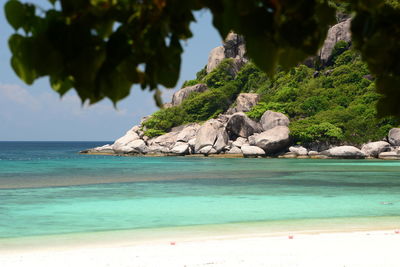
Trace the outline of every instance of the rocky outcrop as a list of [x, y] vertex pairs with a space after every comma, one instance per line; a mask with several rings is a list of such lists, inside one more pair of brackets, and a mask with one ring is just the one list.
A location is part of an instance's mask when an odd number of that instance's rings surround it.
[[106, 144], [106, 145], [94, 148], [88, 151], [89, 152], [94, 153], [92, 152], [97, 153], [112, 153], [114, 152], [113, 147], [112, 145]]
[[287, 116], [281, 113], [268, 110], [262, 116], [260, 120], [260, 123], [264, 131], [266, 131], [273, 128], [277, 126], [289, 126], [290, 121], [289, 120]]
[[246, 114], [242, 112], [238, 112], [238, 113], [233, 114], [229, 119], [226, 126], [226, 129], [228, 133], [231, 137], [236, 137], [238, 136], [243, 137], [247, 137], [254, 134], [262, 131], [262, 128], [259, 123], [256, 122], [250, 119]]
[[226, 58], [234, 58], [234, 65], [240, 68], [247, 60], [245, 57], [245, 45], [243, 37], [237, 34], [233, 33], [229, 33], [222, 45], [212, 49], [209, 55], [208, 62], [206, 68], [207, 73], [210, 73], [214, 69]]
[[255, 146], [245, 145], [241, 147], [241, 150], [244, 156], [247, 157], [252, 157], [263, 156], [265, 155], [265, 151], [259, 147]]
[[196, 85], [185, 87], [181, 89], [174, 93], [172, 99], [172, 103], [171, 101], [172, 106], [176, 106], [181, 104], [183, 100], [185, 100], [191, 94], [195, 92], [201, 93], [202, 92], [206, 91], [208, 88], [206, 84], [196, 84]]
[[388, 134], [388, 139], [389, 143], [393, 146], [400, 146], [400, 128], [394, 128], [390, 130]]
[[319, 52], [319, 56], [320, 60], [324, 63], [328, 61], [331, 55], [332, 51], [334, 47], [337, 42], [342, 41], [351, 42], [351, 32], [350, 30], [351, 20], [350, 18], [335, 25], [330, 28], [327, 34], [327, 36], [322, 47]]
[[223, 46], [220, 46], [216, 47], [210, 51], [208, 61], [206, 68], [207, 73], [209, 73], [214, 69], [226, 58], [225, 55], [225, 50]]
[[371, 142], [363, 145], [361, 149], [361, 150], [366, 156], [373, 157], [378, 157], [380, 153], [389, 151], [390, 149], [390, 145], [388, 142], [382, 141], [379, 141], [375, 142]]
[[359, 149], [353, 146], [337, 146], [339, 147], [334, 147], [328, 150], [322, 151], [321, 154], [329, 157], [336, 158], [352, 159], [356, 159], [365, 158], [366, 155]]
[[247, 112], [251, 110], [251, 108], [255, 106], [259, 101], [260, 97], [258, 94], [254, 93], [243, 93], [239, 94], [235, 102], [236, 102], [236, 106], [232, 108], [227, 111], [228, 114], [232, 114], [238, 112]]
[[128, 131], [127, 131], [125, 135], [116, 140], [112, 146], [112, 149], [117, 152], [121, 152], [124, 153], [124, 151], [129, 150], [129, 144], [134, 141], [140, 139], [140, 138], [137, 132], [138, 130], [136, 126], [134, 127]]
[[276, 127], [258, 134], [257, 133], [249, 137], [249, 141], [250, 145], [255, 145], [261, 148], [268, 154], [274, 154], [278, 152], [286, 149], [290, 142], [289, 132], [289, 128], [285, 126], [276, 126]]

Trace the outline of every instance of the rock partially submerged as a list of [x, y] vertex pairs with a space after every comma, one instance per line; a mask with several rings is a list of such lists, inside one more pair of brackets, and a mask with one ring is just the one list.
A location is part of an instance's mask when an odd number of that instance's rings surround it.
[[389, 151], [390, 149], [390, 145], [388, 142], [382, 141], [379, 141], [375, 142], [371, 142], [363, 145], [361, 149], [361, 150], [366, 156], [373, 157], [378, 157], [380, 153]]
[[322, 151], [321, 154], [330, 157], [334, 158], [353, 159], [358, 159], [365, 158], [366, 155], [359, 149], [353, 146], [337, 146], [339, 147], [334, 147], [328, 150]]
[[397, 151], [391, 151], [389, 152], [384, 152], [380, 153], [378, 157], [381, 159], [388, 160], [400, 160], [400, 153]]
[[296, 155], [301, 156], [307, 156], [308, 154], [308, 153], [307, 149], [301, 146], [291, 146], [290, 148], [289, 146], [289, 151], [296, 154]]
[[263, 156], [265, 155], [265, 151], [262, 149], [256, 146], [245, 145], [241, 147], [241, 150], [244, 156], [247, 157], [254, 157]]

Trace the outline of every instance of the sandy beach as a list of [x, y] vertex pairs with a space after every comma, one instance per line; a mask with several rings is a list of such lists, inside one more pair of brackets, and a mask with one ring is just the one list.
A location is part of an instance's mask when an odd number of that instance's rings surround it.
[[281, 233], [277, 235], [262, 235], [218, 236], [203, 238], [188, 238], [180, 239], [166, 238], [149, 242], [131, 242], [124, 240], [105, 243], [100, 242], [85, 245], [81, 243], [67, 246], [42, 247], [37, 249], [18, 248], [0, 251], [0, 262], [2, 267], [31, 266], [94, 266], [98, 267], [107, 266], [347, 266], [399, 266], [400, 231], [395, 229], [389, 230], [325, 233]]

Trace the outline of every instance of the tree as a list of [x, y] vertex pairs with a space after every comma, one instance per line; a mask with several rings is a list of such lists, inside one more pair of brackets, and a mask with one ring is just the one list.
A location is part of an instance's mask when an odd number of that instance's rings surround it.
[[49, 0], [53, 8], [41, 10], [31, 3], [22, 3], [17, 0], [9, 0], [5, 5], [5, 13], [8, 21], [17, 32], [9, 38], [9, 45], [12, 52], [11, 64], [18, 76], [27, 83], [32, 84], [38, 77], [49, 76], [51, 87], [62, 95], [73, 87], [83, 101], [94, 103], [106, 97], [111, 99], [114, 103], [127, 96], [133, 84], [140, 84], [143, 89], [156, 90], [158, 86], [172, 87], [176, 85], [179, 75], [182, 49], [181, 42], [193, 36], [188, 25], [195, 20], [192, 12], [205, 8], [210, 10], [213, 16], [213, 24], [224, 38], [231, 30], [245, 37], [247, 49], [247, 56], [260, 68], [272, 76], [278, 66], [289, 68], [315, 54], [324, 41], [329, 26], [335, 23], [335, 14], [337, 10], [354, 14], [351, 27], [354, 47], [361, 52], [363, 59], [367, 62], [371, 72], [376, 78], [378, 90], [383, 96], [378, 106], [381, 115], [393, 114], [400, 115], [400, 105], [396, 105], [400, 98], [400, 11], [398, 1], [360, 0], [240, 0], [95, 0]]

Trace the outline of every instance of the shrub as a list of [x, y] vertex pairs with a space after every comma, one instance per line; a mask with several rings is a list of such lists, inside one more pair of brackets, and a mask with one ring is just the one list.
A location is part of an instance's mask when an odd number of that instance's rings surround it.
[[343, 139], [343, 131], [338, 127], [328, 122], [319, 123], [313, 120], [301, 120], [290, 124], [291, 135], [296, 143], [306, 144], [319, 140], [317, 141], [336, 143]]
[[184, 81], [183, 86], [182, 84], [182, 88], [195, 85], [201, 83], [198, 79], [196, 79], [192, 80]]
[[144, 134], [144, 135], [149, 137], [151, 138], [165, 134], [167, 132], [165, 132], [161, 130], [151, 129], [149, 129], [145, 131]]
[[222, 61], [218, 66], [203, 78], [203, 82], [207, 84], [208, 87], [212, 88], [216, 88], [220, 87], [224, 85], [229, 81], [233, 80], [234, 78], [233, 66], [234, 62], [232, 58], [227, 58]]

